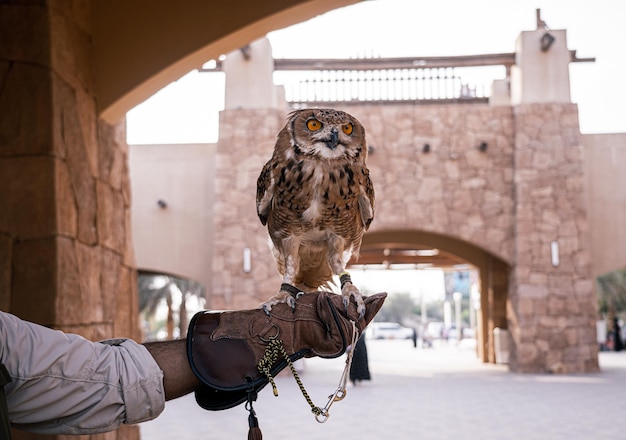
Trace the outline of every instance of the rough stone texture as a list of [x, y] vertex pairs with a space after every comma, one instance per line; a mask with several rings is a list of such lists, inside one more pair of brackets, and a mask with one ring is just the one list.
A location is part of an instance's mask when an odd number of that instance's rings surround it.
[[[280, 281], [269, 246], [267, 231], [261, 224], [256, 213], [256, 180], [262, 167], [271, 156], [276, 136], [286, 120], [286, 113], [276, 110], [226, 110], [220, 114], [220, 138], [217, 145], [216, 168], [216, 202], [214, 206], [213, 232], [215, 230], [212, 287], [212, 294], [208, 300], [207, 307], [217, 309], [232, 309], [256, 307], [266, 299], [261, 292], [277, 291]], [[250, 273], [243, 273], [243, 251], [246, 246], [251, 249], [252, 269]], [[240, 124], [243, 117], [247, 123]]]
[[[583, 195], [582, 161], [576, 105], [545, 105], [510, 107], [492, 107], [485, 105], [363, 105], [344, 108], [363, 123], [372, 152], [367, 160], [376, 189], [376, 216], [370, 231], [410, 230], [441, 234], [475, 245], [497, 258], [494, 278], [485, 284], [487, 329], [508, 327], [512, 336], [511, 370], [522, 372], [589, 372], [598, 370], [595, 337], [595, 298], [590, 271], [586, 213]], [[208, 306], [216, 309], [254, 307], [266, 298], [254, 294], [277, 291], [280, 282], [268, 245], [267, 231], [259, 222], [255, 209], [255, 183], [260, 170], [271, 154], [276, 135], [283, 125], [286, 114], [269, 110], [228, 110], [221, 113], [218, 153], [214, 231], [213, 284]], [[550, 243], [558, 239], [561, 255], [561, 265], [554, 269], [550, 263]], [[252, 249], [252, 271], [244, 274], [242, 266], [244, 247]], [[484, 152], [478, 148], [483, 141], [488, 145]], [[509, 279], [506, 264], [512, 269], [513, 278]], [[493, 340], [490, 333], [485, 339], [491, 347]], [[494, 352], [488, 352], [486, 357], [494, 362]], [[430, 152], [422, 151], [425, 144], [430, 146]]]
[[[0, 8], [0, 113], [0, 307], [26, 319], [98, 340], [111, 337], [139, 338], [136, 277], [130, 232], [130, 193], [124, 123], [112, 126], [98, 120], [94, 92], [94, 71], [91, 29], [91, 2], [84, 0], [72, 1], [48, 0], [39, 2], [2, 4]], [[93, 440], [133, 440], [139, 438], [137, 427], [125, 427], [115, 432], [81, 437]], [[15, 439], [36, 439], [44, 437], [15, 431]], [[61, 439], [67, 436], [44, 436]]]
[[[515, 151], [516, 231], [516, 251], [510, 290], [512, 333], [515, 350], [511, 357], [511, 369], [522, 372], [561, 372], [576, 373], [598, 371], [596, 334], [596, 308], [591, 269], [582, 157], [582, 144], [580, 139], [576, 106], [572, 104], [534, 104], [515, 106]], [[559, 243], [559, 266], [554, 268], [551, 262], [550, 244], [553, 240]]]
[[[512, 142], [513, 131], [510, 108], [477, 105], [401, 106], [363, 106], [346, 108], [365, 125], [369, 144], [375, 150], [367, 160], [376, 189], [376, 216], [371, 231], [408, 228], [445, 234], [472, 243], [509, 263], [512, 259], [513, 233], [513, 192], [511, 184], [513, 175]], [[483, 153], [477, 149], [481, 142], [488, 142], [487, 151]], [[425, 144], [430, 144], [430, 153], [421, 152]]]
[[[475, 244], [508, 262], [512, 259], [513, 233], [512, 145], [513, 139], [511, 109], [482, 106], [400, 106], [362, 106], [345, 108], [365, 125], [370, 146], [375, 149], [367, 160], [376, 189], [376, 217], [371, 230], [404, 229], [410, 224], [412, 229], [443, 233]], [[221, 113], [218, 153], [214, 230], [219, 232], [215, 238], [214, 277], [212, 307], [255, 306], [264, 299], [243, 292], [271, 292], [277, 289], [280, 282], [269, 249], [266, 228], [259, 223], [255, 208], [256, 179], [263, 165], [271, 155], [276, 136], [287, 116], [279, 111], [229, 110]], [[249, 275], [242, 272], [243, 249], [246, 245], [252, 249], [252, 271]], [[486, 153], [478, 151], [477, 146], [485, 140], [490, 145]], [[430, 153], [422, 153], [424, 143], [430, 144]], [[249, 126], [262, 129], [247, 130]]]

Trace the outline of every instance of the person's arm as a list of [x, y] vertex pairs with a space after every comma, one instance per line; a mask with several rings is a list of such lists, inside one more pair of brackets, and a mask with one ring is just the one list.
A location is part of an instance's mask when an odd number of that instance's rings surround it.
[[[97, 342], [93, 342], [75, 334], [65, 333], [22, 320], [8, 313], [0, 312], [0, 363], [4, 364], [12, 380], [4, 387], [12, 426], [21, 430], [44, 434], [80, 435], [112, 431], [122, 424], [134, 424], [153, 419], [163, 411], [166, 396], [162, 368], [145, 346], [128, 339], [115, 339]], [[171, 375], [176, 373], [165, 365], [165, 370]], [[186, 361], [186, 355], [180, 354], [179, 361]]]
[[155, 360], [163, 372], [163, 382], [166, 400], [170, 400], [192, 392], [202, 384], [192, 371], [188, 362], [187, 356], [186, 339], [169, 341], [151, 342], [143, 344]]

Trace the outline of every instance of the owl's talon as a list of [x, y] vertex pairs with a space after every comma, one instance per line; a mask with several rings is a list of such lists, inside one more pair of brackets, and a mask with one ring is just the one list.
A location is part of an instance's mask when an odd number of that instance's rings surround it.
[[346, 282], [342, 287], [343, 304], [347, 311], [352, 296], [355, 300], [357, 311], [359, 318], [357, 319], [361, 319], [364, 317], [366, 309], [364, 303], [363, 296], [359, 290], [350, 282]]
[[270, 313], [273, 306], [277, 304], [287, 304], [294, 312], [296, 305], [296, 296], [290, 292], [283, 289], [281, 289], [277, 294], [268, 300], [261, 304], [260, 308], [262, 308], [266, 315], [270, 316]]
[[363, 319], [366, 311], [366, 308], [364, 304], [357, 306], [357, 311], [359, 315], [359, 320]]
[[292, 296], [288, 296], [290, 297], [286, 298], [286, 304], [293, 310], [291, 311], [295, 311], [296, 301], [294, 297]]

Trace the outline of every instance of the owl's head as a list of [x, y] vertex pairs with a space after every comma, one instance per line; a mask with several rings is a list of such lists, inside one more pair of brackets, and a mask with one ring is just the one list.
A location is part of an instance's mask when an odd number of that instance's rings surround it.
[[285, 129], [289, 134], [292, 151], [297, 156], [302, 155], [327, 160], [340, 159], [361, 162], [365, 160], [367, 155], [367, 148], [364, 128], [356, 118], [345, 112], [332, 109], [303, 109], [292, 112], [289, 116]]

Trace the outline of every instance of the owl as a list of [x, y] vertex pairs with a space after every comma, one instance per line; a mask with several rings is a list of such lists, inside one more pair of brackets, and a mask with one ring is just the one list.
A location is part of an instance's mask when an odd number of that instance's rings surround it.
[[332, 109], [301, 109], [289, 114], [286, 125], [278, 134], [272, 157], [264, 166], [257, 180], [256, 207], [261, 223], [267, 226], [278, 269], [283, 278], [279, 292], [261, 306], [268, 314], [274, 304], [285, 303], [295, 309], [297, 296], [333, 284], [334, 276], [339, 278], [344, 306], [348, 305], [352, 296], [362, 317], [365, 311], [362, 295], [352, 283], [346, 267], [351, 256], [358, 256], [364, 232], [369, 228], [374, 216], [375, 193], [366, 163], [368, 150], [364, 128], [357, 119], [345, 112]]

